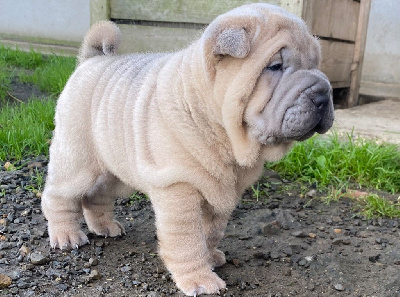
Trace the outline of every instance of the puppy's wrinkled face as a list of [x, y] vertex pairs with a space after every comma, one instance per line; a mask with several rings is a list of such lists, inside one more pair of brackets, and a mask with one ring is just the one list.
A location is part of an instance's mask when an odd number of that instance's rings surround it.
[[208, 27], [203, 36], [204, 40], [205, 67], [208, 71], [207, 77], [213, 82], [214, 94], [222, 113], [222, 125], [226, 129], [236, 160], [243, 166], [253, 166], [262, 146], [283, 146], [297, 140], [304, 140], [316, 133], [324, 133], [332, 126], [334, 117], [331, 86], [326, 76], [318, 69], [321, 58], [321, 48], [319, 42], [309, 31], [304, 21], [278, 7], [266, 4], [244, 6], [219, 17]]
[[[333, 111], [332, 94], [332, 89], [327, 78], [321, 71], [317, 70], [319, 59], [309, 58], [314, 55], [308, 51], [304, 53], [286, 48], [282, 48], [272, 58], [261, 74], [257, 83], [257, 89], [264, 85], [274, 89], [271, 95], [269, 89], [268, 92], [270, 97], [261, 111], [255, 112], [250, 109], [246, 110], [245, 120], [249, 124], [252, 135], [260, 142], [264, 144], [271, 144], [295, 140], [304, 140], [310, 137], [315, 133], [324, 133], [332, 126], [334, 117]], [[256, 94], [252, 100], [259, 100], [258, 96], [262, 96], [262, 94]]]

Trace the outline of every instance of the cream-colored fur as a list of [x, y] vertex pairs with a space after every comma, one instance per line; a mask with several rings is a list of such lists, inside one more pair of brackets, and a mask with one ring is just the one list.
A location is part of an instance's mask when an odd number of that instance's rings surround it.
[[324, 133], [332, 126], [333, 110], [330, 85], [326, 77], [317, 69], [320, 58], [320, 46], [302, 21], [275, 6], [263, 4], [254, 4], [240, 7], [219, 17], [207, 27], [201, 38], [184, 50], [173, 53], [115, 55], [121, 34], [117, 26], [110, 22], [99, 23], [90, 30], [82, 46], [78, 67], [69, 80], [58, 101], [55, 120], [56, 126], [50, 150], [50, 160], [47, 179], [42, 201], [43, 212], [47, 217], [51, 247], [77, 247], [88, 242], [87, 236], [81, 231], [79, 220], [84, 217], [90, 230], [98, 235], [117, 236], [125, 232], [123, 226], [113, 219], [113, 198], [129, 194], [134, 188], [149, 195], [155, 211], [160, 255], [180, 289], [189, 296], [217, 292], [226, 285], [211, 269], [225, 263], [225, 255], [216, 248], [222, 237], [229, 217], [245, 188], [257, 180], [266, 160], [278, 160], [289, 150], [293, 141], [308, 138], [315, 132]]

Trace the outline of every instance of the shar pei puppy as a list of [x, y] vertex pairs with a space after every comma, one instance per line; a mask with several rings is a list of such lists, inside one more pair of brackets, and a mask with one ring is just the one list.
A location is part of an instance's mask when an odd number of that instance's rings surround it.
[[212, 269], [225, 263], [224, 253], [217, 248], [229, 218], [244, 190], [259, 178], [265, 161], [275, 161], [283, 157], [295, 141], [305, 140], [315, 133], [325, 133], [333, 123], [332, 89], [327, 78], [318, 68], [321, 58], [319, 41], [311, 35], [303, 21], [278, 7], [265, 4], [250, 4], [235, 9], [216, 18], [204, 31], [201, 37], [186, 48], [178, 52], [116, 55], [120, 34], [117, 26], [110, 22], [102, 22], [92, 27], [85, 38], [79, 56], [79, 64], [66, 85], [58, 101], [55, 119], [55, 129], [51, 145], [47, 180], [42, 200], [43, 211], [47, 221], [51, 247], [76, 248], [87, 243], [89, 238], [81, 231], [80, 218], [84, 218], [90, 231], [96, 234], [114, 237], [124, 233], [124, 226], [113, 218], [114, 197], [131, 193], [134, 189], [144, 192], [150, 197], [155, 213], [160, 255], [178, 287], [189, 296], [217, 292], [226, 286]]

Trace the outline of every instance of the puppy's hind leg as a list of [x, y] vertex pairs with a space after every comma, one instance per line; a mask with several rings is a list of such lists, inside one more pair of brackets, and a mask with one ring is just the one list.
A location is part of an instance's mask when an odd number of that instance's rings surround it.
[[68, 170], [59, 166], [55, 166], [54, 162], [50, 162], [48, 175], [45, 188], [42, 197], [42, 209], [44, 214], [48, 221], [48, 231], [50, 239], [50, 244], [53, 249], [57, 247], [61, 249], [68, 248], [77, 248], [82, 245], [88, 243], [88, 237], [81, 231], [80, 220], [82, 217], [82, 211], [81, 200], [89, 187], [94, 183], [95, 177], [94, 173], [87, 169], [73, 172], [73, 174], [69, 174]]
[[124, 227], [116, 220], [114, 218], [114, 201], [118, 194], [125, 195], [133, 191], [132, 189], [124, 185], [120, 180], [110, 173], [103, 173], [97, 180], [93, 187], [83, 199], [82, 204], [84, 217], [90, 231], [98, 235], [114, 237], [119, 236], [125, 233]]

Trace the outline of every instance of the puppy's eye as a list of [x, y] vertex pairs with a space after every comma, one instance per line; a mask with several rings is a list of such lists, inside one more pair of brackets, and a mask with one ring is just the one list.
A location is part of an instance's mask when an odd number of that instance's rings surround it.
[[267, 70], [274, 71], [278, 71], [282, 70], [282, 65], [283, 67], [282, 63], [277, 63], [270, 66], [267, 66]]

